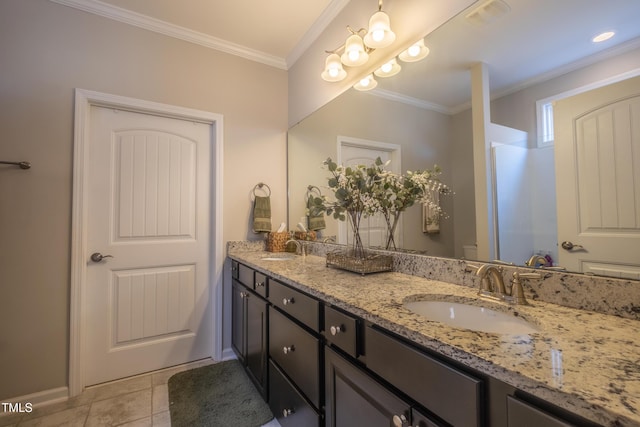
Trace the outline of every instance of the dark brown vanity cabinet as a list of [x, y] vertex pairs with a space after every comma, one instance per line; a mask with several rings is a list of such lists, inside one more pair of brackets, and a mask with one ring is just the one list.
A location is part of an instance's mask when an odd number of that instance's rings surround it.
[[[235, 278], [232, 281], [232, 348], [247, 371], [257, 388], [266, 399], [268, 390], [267, 381], [268, 342], [267, 337], [268, 329], [267, 308], [268, 304], [266, 300]], [[247, 266], [239, 265], [238, 272], [246, 271]]]
[[322, 376], [321, 353], [322, 343], [319, 331], [321, 308], [319, 301], [303, 293], [274, 280], [269, 281], [269, 321], [270, 397], [269, 405], [281, 426], [321, 426], [323, 401], [321, 382]]
[[477, 427], [484, 425], [485, 402], [483, 381], [435, 358], [393, 337], [387, 333], [368, 324], [365, 329], [365, 352], [367, 368], [398, 389], [418, 404], [449, 424], [454, 426]]
[[365, 372], [330, 348], [325, 347], [325, 384], [326, 400], [325, 407], [326, 427], [359, 426], [408, 426], [411, 416], [411, 408], [410, 404], [397, 397], [373, 379]]

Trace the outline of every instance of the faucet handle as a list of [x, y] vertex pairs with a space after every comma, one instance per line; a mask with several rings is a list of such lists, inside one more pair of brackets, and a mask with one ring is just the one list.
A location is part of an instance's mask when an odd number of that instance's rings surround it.
[[517, 304], [526, 305], [530, 305], [525, 296], [524, 291], [522, 284], [521, 279], [542, 278], [543, 276], [537, 273], [520, 273], [516, 271], [513, 273], [511, 293], [511, 297], [513, 301]]

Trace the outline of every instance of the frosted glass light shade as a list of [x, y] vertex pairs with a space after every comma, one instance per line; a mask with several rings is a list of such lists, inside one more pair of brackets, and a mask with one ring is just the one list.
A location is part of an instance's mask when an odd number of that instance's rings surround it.
[[343, 68], [339, 54], [333, 53], [328, 56], [325, 63], [325, 68], [321, 75], [322, 79], [329, 82], [337, 82], [343, 80], [347, 76], [347, 72]]
[[364, 47], [362, 38], [358, 34], [353, 34], [347, 38], [345, 45], [345, 50], [341, 57], [341, 60], [344, 65], [353, 67], [362, 65], [367, 62], [369, 56], [365, 50]]
[[375, 71], [374, 70], [374, 74], [379, 77], [390, 77], [400, 72], [401, 66], [397, 62], [395, 58], [393, 58]]
[[430, 50], [426, 47], [424, 43], [424, 39], [420, 39], [420, 40], [401, 53], [398, 58], [405, 62], [415, 62], [420, 60], [424, 58], [429, 54]]
[[396, 36], [391, 29], [389, 16], [385, 12], [379, 11], [372, 15], [369, 22], [369, 29], [364, 38], [364, 43], [371, 48], [383, 48], [388, 46], [395, 41]]
[[355, 89], [361, 91], [365, 91], [373, 89], [377, 86], [377, 82], [371, 74], [363, 78], [357, 83], [352, 87]]

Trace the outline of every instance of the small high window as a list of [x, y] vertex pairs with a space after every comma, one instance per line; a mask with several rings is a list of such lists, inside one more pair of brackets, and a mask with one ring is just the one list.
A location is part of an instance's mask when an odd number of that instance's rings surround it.
[[553, 109], [553, 102], [538, 102], [537, 108], [538, 122], [538, 146], [546, 146], [553, 145], [554, 141], [554, 132]]

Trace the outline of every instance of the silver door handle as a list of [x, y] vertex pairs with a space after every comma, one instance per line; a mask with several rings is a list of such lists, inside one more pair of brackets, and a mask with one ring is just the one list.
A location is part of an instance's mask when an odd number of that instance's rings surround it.
[[569, 241], [565, 241], [561, 243], [561, 247], [566, 250], [569, 251], [573, 250], [574, 249], [583, 249], [585, 248], [581, 245], [576, 245]]
[[91, 261], [96, 262], [100, 262], [105, 258], [113, 258], [113, 256], [111, 255], [103, 255], [97, 251], [90, 256]]

